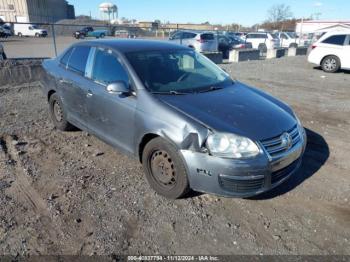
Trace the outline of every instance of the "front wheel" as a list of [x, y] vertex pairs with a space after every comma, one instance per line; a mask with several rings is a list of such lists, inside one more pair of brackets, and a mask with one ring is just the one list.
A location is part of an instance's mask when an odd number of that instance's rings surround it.
[[100, 37], [100, 38], [104, 38], [105, 36], [105, 34], [101, 34]]
[[184, 163], [177, 150], [174, 146], [163, 139], [159, 137], [149, 142], [144, 149], [142, 156], [142, 162], [146, 177], [151, 187], [159, 194], [171, 199], [176, 199], [182, 197], [188, 193], [190, 189], [187, 174]]
[[333, 73], [337, 72], [340, 68], [340, 61], [338, 57], [334, 56], [328, 56], [324, 58], [321, 64], [322, 70], [328, 73]]

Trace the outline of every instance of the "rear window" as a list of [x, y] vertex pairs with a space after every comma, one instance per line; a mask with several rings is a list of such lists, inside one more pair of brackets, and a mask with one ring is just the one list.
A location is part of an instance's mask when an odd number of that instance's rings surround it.
[[214, 34], [211, 34], [207, 33], [205, 34], [201, 34], [201, 39], [204, 40], [214, 40]]
[[346, 36], [347, 35], [335, 35], [331, 36], [324, 40], [322, 43], [328, 44], [339, 45], [344, 45], [345, 40]]
[[74, 48], [73, 52], [70, 57], [68, 63], [68, 68], [73, 70], [80, 74], [84, 75], [85, 69], [89, 54], [90, 50], [90, 47], [86, 46], [79, 46]]

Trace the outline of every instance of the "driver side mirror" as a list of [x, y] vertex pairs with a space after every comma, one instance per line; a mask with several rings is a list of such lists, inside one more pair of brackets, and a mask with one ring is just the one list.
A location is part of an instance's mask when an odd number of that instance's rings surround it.
[[124, 81], [119, 81], [110, 84], [106, 87], [106, 91], [111, 94], [126, 94], [131, 92]]

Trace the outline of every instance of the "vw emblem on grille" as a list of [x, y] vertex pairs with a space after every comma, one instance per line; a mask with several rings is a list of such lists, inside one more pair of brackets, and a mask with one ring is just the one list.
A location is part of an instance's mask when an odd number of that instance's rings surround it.
[[289, 150], [292, 146], [293, 140], [290, 134], [289, 133], [285, 133], [283, 134], [282, 134], [280, 138], [281, 138], [281, 146], [285, 148], [287, 149], [285, 150]]

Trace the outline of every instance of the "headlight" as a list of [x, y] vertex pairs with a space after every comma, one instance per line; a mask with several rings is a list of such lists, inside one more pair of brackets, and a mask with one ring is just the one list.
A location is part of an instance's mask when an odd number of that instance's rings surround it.
[[251, 140], [247, 138], [232, 134], [224, 134], [216, 133], [210, 135], [207, 140], [207, 147], [212, 155], [221, 157], [226, 158], [249, 158], [258, 155], [260, 151], [257, 145]]

